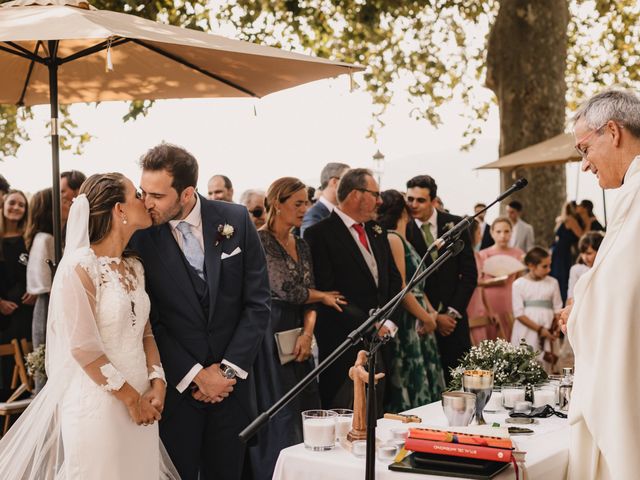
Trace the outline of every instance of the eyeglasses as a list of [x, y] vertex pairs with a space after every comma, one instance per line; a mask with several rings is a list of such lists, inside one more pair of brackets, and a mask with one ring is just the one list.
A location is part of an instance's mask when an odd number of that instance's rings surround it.
[[358, 191], [370, 193], [376, 200], [380, 198], [381, 194], [379, 191], [374, 191], [362, 188], [357, 188]]
[[261, 207], [257, 207], [252, 210], [249, 210], [249, 212], [253, 217], [258, 218], [262, 216], [264, 212], [264, 209]]
[[609, 121], [607, 120], [604, 124], [588, 133], [577, 142], [575, 146], [575, 149], [582, 159], [585, 159], [587, 155], [586, 147], [582, 146], [583, 141], [584, 142], [596, 133], [603, 129], [607, 125]]
[[414, 201], [420, 204], [423, 204], [427, 202], [427, 198], [417, 197], [408, 196], [406, 199], [409, 204], [414, 202]]

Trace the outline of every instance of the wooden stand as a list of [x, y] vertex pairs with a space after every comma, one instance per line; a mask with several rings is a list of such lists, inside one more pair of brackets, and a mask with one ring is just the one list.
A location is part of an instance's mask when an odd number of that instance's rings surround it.
[[[366, 420], [366, 391], [365, 386], [368, 382], [368, 373], [366, 369], [367, 359], [367, 352], [362, 350], [358, 352], [356, 361], [354, 365], [349, 371], [349, 376], [352, 380], [354, 384], [354, 402], [352, 427], [347, 436], [347, 441], [352, 442], [358, 440], [366, 440], [367, 433]], [[384, 376], [384, 373], [377, 373], [375, 377], [376, 382]]]

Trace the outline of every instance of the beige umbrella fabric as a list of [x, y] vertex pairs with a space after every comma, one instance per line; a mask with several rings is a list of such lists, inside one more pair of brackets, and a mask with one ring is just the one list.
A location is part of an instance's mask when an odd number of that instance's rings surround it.
[[563, 133], [545, 141], [512, 153], [500, 158], [496, 161], [477, 167], [477, 169], [503, 169], [521, 167], [538, 167], [540, 166], [581, 160], [574, 146], [574, 136], [569, 133]]
[[[59, 40], [57, 56], [62, 60], [58, 69], [59, 99], [61, 103], [91, 102], [113, 100], [264, 96], [270, 93], [319, 79], [360, 71], [362, 67], [299, 54], [188, 29], [162, 24], [127, 14], [95, 9], [82, 0], [55, 1], [21, 0], [0, 5], [0, 103], [30, 105], [49, 103], [49, 75], [47, 66], [14, 54], [22, 48], [43, 58], [48, 56], [46, 40]], [[98, 52], [77, 58], [72, 55], [95, 46]], [[109, 56], [114, 69], [106, 72]]]
[[132, 15], [96, 9], [84, 0], [17, 0], [0, 5], [0, 104], [33, 105], [50, 103], [51, 107], [51, 122], [53, 213], [56, 265], [61, 257], [61, 230], [60, 221], [58, 104], [116, 100], [231, 97], [261, 97], [270, 93], [320, 79], [363, 70], [360, 66], [322, 59], [155, 22]]

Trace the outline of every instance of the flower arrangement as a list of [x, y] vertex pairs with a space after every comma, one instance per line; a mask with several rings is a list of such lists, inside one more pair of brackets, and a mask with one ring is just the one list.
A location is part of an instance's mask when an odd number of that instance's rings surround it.
[[25, 364], [29, 375], [36, 378], [46, 379], [45, 360], [45, 350], [46, 352], [45, 344], [41, 344], [33, 351], [29, 353], [25, 356]]
[[462, 389], [462, 374], [464, 370], [473, 369], [490, 370], [494, 371], [494, 385], [499, 386], [506, 384], [534, 385], [543, 381], [548, 377], [542, 365], [537, 359], [538, 354], [526, 345], [515, 346], [505, 340], [500, 339], [496, 340], [484, 340], [479, 345], [472, 347], [462, 359], [458, 367], [451, 370], [452, 378], [449, 387], [452, 390]]

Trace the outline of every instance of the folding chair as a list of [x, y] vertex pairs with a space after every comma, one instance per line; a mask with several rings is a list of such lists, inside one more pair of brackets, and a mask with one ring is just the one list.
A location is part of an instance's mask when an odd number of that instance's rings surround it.
[[0, 356], [13, 356], [15, 361], [16, 366], [14, 372], [14, 378], [19, 379], [20, 383], [15, 389], [6, 402], [0, 402], [0, 415], [5, 417], [3, 432], [3, 436], [8, 431], [10, 424], [11, 416], [20, 414], [28, 407], [32, 400], [31, 398], [21, 400], [17, 400], [24, 392], [32, 392], [31, 382], [25, 366], [24, 359], [17, 339], [13, 339], [10, 344], [0, 344]]

